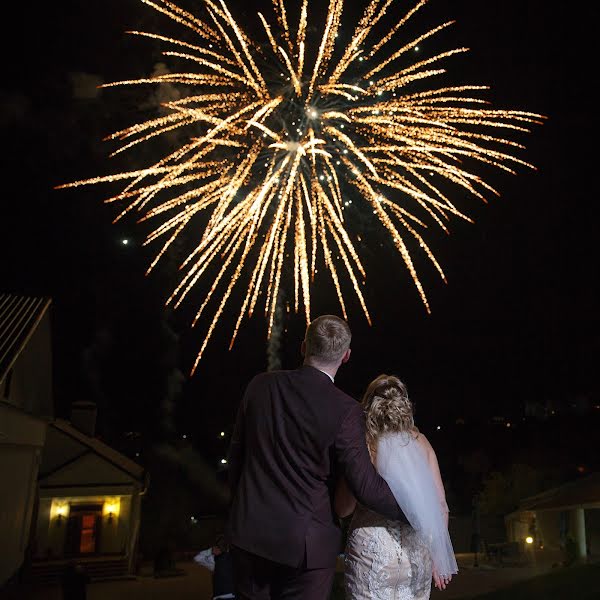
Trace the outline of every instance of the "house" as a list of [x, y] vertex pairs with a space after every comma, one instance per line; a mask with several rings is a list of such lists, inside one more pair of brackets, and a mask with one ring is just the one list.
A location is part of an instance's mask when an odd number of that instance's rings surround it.
[[51, 579], [56, 577], [70, 560], [75, 560], [84, 566], [92, 577], [123, 576], [134, 573], [139, 535], [141, 508], [141, 500], [147, 489], [147, 473], [141, 466], [115, 450], [94, 436], [96, 406], [90, 402], [77, 402], [72, 405], [71, 422], [55, 418], [48, 425], [39, 473], [38, 487], [39, 499], [32, 548], [31, 576], [35, 579]]
[[0, 586], [18, 577], [54, 580], [71, 560], [83, 563], [92, 577], [121, 576], [134, 572], [140, 525], [141, 500], [147, 488], [148, 478], [144, 468], [95, 437], [96, 406], [89, 402], [74, 402], [69, 420], [54, 418], [53, 411], [50, 299], [0, 294], [0, 482]]
[[0, 293], [0, 480], [2, 484], [0, 495], [0, 587], [16, 574], [25, 560], [31, 534], [31, 522], [36, 508], [38, 471], [45, 439], [47, 422], [52, 416], [52, 388], [50, 322], [50, 300], [46, 298], [33, 298]]
[[563, 549], [567, 538], [574, 540], [578, 558], [585, 559], [592, 550], [597, 554], [600, 547], [600, 472], [587, 476], [520, 501], [518, 509], [505, 517], [505, 522], [509, 541], [518, 542], [524, 546], [534, 545], [550, 551]]

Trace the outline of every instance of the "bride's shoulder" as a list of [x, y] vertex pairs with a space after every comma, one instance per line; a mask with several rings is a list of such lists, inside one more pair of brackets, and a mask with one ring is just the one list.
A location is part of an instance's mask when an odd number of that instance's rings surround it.
[[433, 450], [432, 446], [426, 436], [415, 427], [413, 434], [414, 439], [428, 452]]

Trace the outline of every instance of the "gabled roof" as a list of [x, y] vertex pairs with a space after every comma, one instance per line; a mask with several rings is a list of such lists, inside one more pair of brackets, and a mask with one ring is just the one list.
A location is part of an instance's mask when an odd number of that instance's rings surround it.
[[0, 381], [4, 378], [36, 329], [51, 303], [49, 298], [26, 297], [2, 293], [0, 297]]
[[530, 511], [553, 510], [564, 510], [574, 508], [582, 508], [600, 505], [600, 473], [596, 472], [588, 476], [524, 499], [520, 501], [518, 510], [515, 512]]
[[[145, 477], [145, 469], [140, 465], [98, 439], [84, 434], [78, 430], [69, 423], [61, 419], [55, 419], [49, 422], [49, 427], [53, 427], [74, 439], [89, 449], [89, 450], [138, 480], [143, 481]], [[42, 478], [47, 476], [51, 473], [43, 473]]]

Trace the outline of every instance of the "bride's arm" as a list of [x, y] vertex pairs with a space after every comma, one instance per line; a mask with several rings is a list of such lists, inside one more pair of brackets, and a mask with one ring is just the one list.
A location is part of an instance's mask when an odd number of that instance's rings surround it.
[[436, 454], [433, 448], [426, 437], [420, 432], [418, 439], [422, 445], [426, 452], [427, 459], [434, 481], [438, 495], [439, 501], [446, 520], [446, 525], [448, 525], [448, 516], [449, 512], [446, 500], [444, 487]]
[[[425, 450], [428, 464], [432, 474], [442, 511], [445, 518], [446, 527], [448, 527], [448, 522], [449, 512], [445, 496], [445, 492], [436, 454], [433, 448], [427, 439], [423, 434], [419, 433], [418, 439], [422, 446]], [[444, 577], [440, 575], [434, 566], [432, 574], [436, 588], [440, 590], [445, 590], [447, 585], [451, 581], [452, 577], [450, 574]]]
[[348, 486], [345, 477], [340, 477], [337, 482], [336, 487], [334, 501], [334, 508], [337, 515], [341, 518], [347, 517], [354, 512], [356, 505], [356, 500], [353, 495]]

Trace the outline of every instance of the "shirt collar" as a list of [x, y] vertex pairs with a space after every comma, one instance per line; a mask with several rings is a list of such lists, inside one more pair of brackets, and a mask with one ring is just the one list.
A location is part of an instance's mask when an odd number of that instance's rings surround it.
[[314, 367], [318, 370], [328, 376], [330, 380], [334, 383], [334, 377], [332, 376], [328, 373], [316, 367]]

